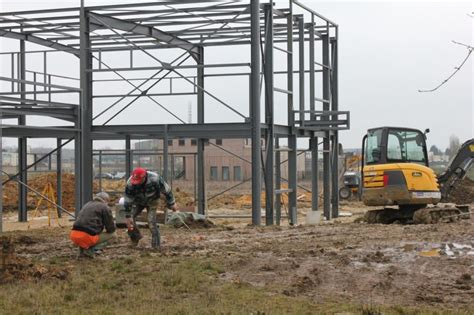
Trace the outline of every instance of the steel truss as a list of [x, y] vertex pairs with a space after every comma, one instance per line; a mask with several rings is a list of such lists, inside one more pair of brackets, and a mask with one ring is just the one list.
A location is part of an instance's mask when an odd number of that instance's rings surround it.
[[[265, 207], [265, 224], [281, 224], [280, 196], [286, 192], [289, 196], [289, 224], [297, 224], [297, 138], [310, 138], [312, 157], [312, 208], [317, 211], [319, 194], [317, 155], [321, 150], [318, 142], [322, 140], [323, 168], [324, 214], [328, 219], [338, 217], [338, 132], [349, 128], [349, 111], [339, 111], [338, 98], [338, 25], [295, 0], [290, 0], [287, 8], [278, 8], [272, 3], [249, 2], [191, 1], [169, 1], [15, 12], [1, 12], [0, 17], [0, 37], [17, 39], [21, 43], [19, 52], [0, 52], [11, 57], [11, 77], [0, 77], [0, 81], [9, 82], [10, 90], [0, 92], [0, 108], [3, 118], [14, 118], [19, 122], [14, 125], [2, 125], [3, 137], [18, 137], [20, 171], [10, 177], [27, 184], [27, 170], [35, 165], [27, 165], [26, 150], [28, 138], [57, 138], [57, 148], [37, 161], [55, 153], [58, 157], [58, 200], [60, 200], [61, 148], [69, 142], [75, 142], [76, 205], [76, 211], [92, 197], [93, 163], [93, 140], [125, 140], [126, 152], [130, 152], [130, 139], [171, 138], [197, 138], [197, 207], [199, 213], [206, 213], [206, 198], [204, 174], [205, 143], [210, 138], [252, 138], [252, 144], [252, 168], [252, 224], [261, 225], [261, 207], [262, 175], [266, 194]], [[245, 115], [215, 95], [205, 82], [207, 77], [242, 76], [250, 78], [249, 115]], [[174, 117], [179, 123], [154, 125], [111, 125], [114, 118], [143, 97]], [[250, 46], [251, 56], [249, 63], [207, 64], [204, 59], [206, 48], [217, 46]], [[192, 95], [197, 97], [197, 124], [189, 124], [173, 113], [172, 109], [161, 104], [159, 98], [169, 95]], [[65, 52], [79, 58], [79, 78], [58, 75], [48, 72], [48, 66], [57, 52]], [[239, 117], [242, 121], [234, 123], [207, 123], [204, 116], [205, 96], [216, 101]], [[111, 95], [101, 94], [93, 88], [95, 82], [125, 81], [130, 87], [130, 92]], [[274, 123], [274, 93], [283, 93], [287, 100], [287, 123], [283, 125]], [[50, 116], [70, 123], [66, 126], [33, 126], [27, 124], [27, 117], [34, 115]], [[129, 52], [129, 57], [121, 67], [114, 67], [104, 62], [104, 56], [118, 51]], [[27, 70], [25, 60], [30, 54], [43, 54], [43, 72]], [[26, 186], [19, 185], [19, 221], [27, 221]], [[284, 150], [288, 152], [288, 189], [281, 187], [281, 154]], [[151, 53], [159, 48], [179, 52], [173, 62], [164, 62]], [[94, 99], [110, 97], [120, 98], [101, 112], [94, 111]], [[145, 67], [135, 66], [136, 51], [151, 57], [156, 63]], [[287, 54], [286, 70], [274, 70], [274, 53]], [[171, 88], [173, 80], [183, 80], [193, 88], [187, 92], [176, 92]], [[155, 71], [153, 75], [140, 79], [127, 77], [131, 72], [144, 70]], [[206, 73], [207, 68], [221, 69], [248, 67], [249, 71]], [[75, 96], [77, 102], [65, 103], [51, 100], [58, 94]], [[150, 90], [165, 80], [170, 86], [169, 93], [157, 93]], [[100, 125], [93, 122], [109, 113], [120, 104], [122, 108]], [[44, 46], [45, 50], [25, 50], [25, 41]], [[61, 78], [73, 81], [71, 86], [52, 84], [52, 80]], [[275, 76], [285, 76], [287, 87], [275, 85]], [[116, 75], [113, 79], [95, 78], [101, 71]], [[281, 139], [287, 139], [288, 147], [280, 147]], [[182, 74], [184, 70], [195, 70], [195, 75]], [[316, 97], [316, 91], [322, 91], [322, 97]], [[264, 153], [260, 140], [265, 139]], [[261, 120], [262, 106], [266, 113]], [[323, 50], [316, 52], [317, 43]], [[322, 55], [322, 60], [316, 60], [316, 55]], [[127, 175], [131, 166], [129, 156]], [[294, 49], [294, 42], [298, 43], [298, 50]], [[321, 79], [321, 85], [316, 79], [317, 74]], [[296, 59], [299, 67], [293, 66]]]

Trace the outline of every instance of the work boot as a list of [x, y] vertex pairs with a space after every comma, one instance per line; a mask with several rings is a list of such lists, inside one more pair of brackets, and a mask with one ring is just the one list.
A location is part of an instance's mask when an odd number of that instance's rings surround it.
[[88, 249], [79, 248], [79, 254], [77, 258], [79, 259], [83, 258], [87, 258], [92, 259], [94, 258], [94, 252], [92, 250]]
[[153, 249], [157, 249], [160, 248], [160, 235], [159, 231], [155, 231], [151, 233], [153, 234], [152, 235], [151, 246]]

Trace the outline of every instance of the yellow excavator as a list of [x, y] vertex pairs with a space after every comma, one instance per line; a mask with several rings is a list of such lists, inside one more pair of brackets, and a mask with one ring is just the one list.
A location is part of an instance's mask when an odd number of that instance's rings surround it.
[[447, 198], [451, 189], [465, 177], [474, 160], [474, 139], [469, 140], [464, 143], [449, 164], [447, 169], [438, 177], [429, 166], [426, 139], [429, 128], [423, 132], [416, 129], [396, 127], [381, 127], [370, 129], [364, 137], [362, 145], [362, 163], [363, 167], [361, 183], [362, 189], [362, 200], [366, 206], [381, 206], [385, 208], [367, 211], [366, 221], [370, 223], [383, 223], [387, 224], [395, 222], [434, 223], [446, 218], [450, 219], [466, 215], [469, 211], [469, 206], [463, 205], [436, 207], [438, 203]]

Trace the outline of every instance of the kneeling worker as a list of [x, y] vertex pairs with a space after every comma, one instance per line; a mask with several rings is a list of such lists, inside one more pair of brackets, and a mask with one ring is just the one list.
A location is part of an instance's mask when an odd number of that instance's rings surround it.
[[[85, 204], [78, 214], [70, 234], [70, 238], [74, 244], [78, 246], [80, 250], [79, 257], [93, 257], [96, 250], [104, 248], [109, 240], [113, 237], [116, 228], [111, 210], [107, 204], [110, 200], [109, 195], [103, 191], [95, 195], [93, 200]], [[105, 233], [103, 231], [105, 227]]]

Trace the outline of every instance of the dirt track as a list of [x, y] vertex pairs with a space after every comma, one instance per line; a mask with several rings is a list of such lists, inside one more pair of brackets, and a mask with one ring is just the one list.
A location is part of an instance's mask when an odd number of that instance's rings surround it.
[[[131, 248], [127, 245], [127, 237], [123, 231], [119, 231], [117, 241], [97, 260], [131, 257], [139, 262], [144, 252], [158, 256], [173, 256], [178, 259], [189, 257], [210, 259], [223, 265], [224, 269], [220, 276], [222, 282], [245, 283], [264, 288], [270, 292], [306, 298], [316, 303], [342, 301], [351, 303], [445, 308], [454, 309], [474, 309], [474, 237], [473, 218], [452, 223], [433, 225], [370, 225], [358, 223], [327, 224], [314, 227], [279, 227], [257, 228], [251, 227], [235, 228], [223, 226], [206, 230], [178, 230], [163, 228], [163, 248], [161, 252], [153, 252], [148, 248], [150, 240], [147, 233], [138, 248]], [[37, 262], [59, 259], [65, 260], [64, 269], [73, 268], [82, 262], [74, 260], [76, 253], [67, 239], [68, 227], [15, 233], [12, 237], [18, 257]], [[445, 254], [446, 243], [449, 249]]]

